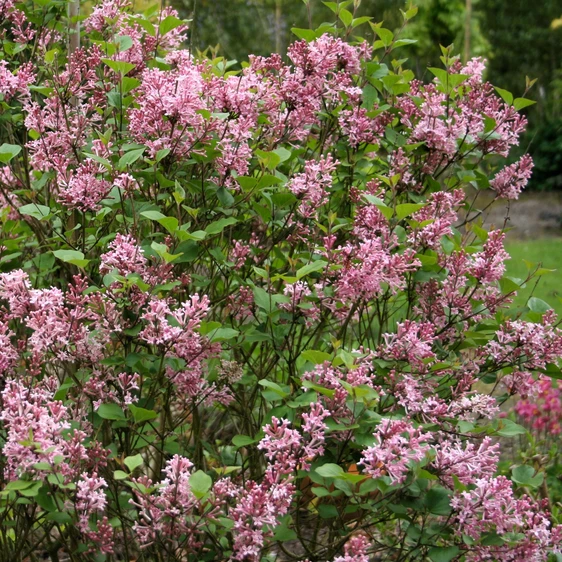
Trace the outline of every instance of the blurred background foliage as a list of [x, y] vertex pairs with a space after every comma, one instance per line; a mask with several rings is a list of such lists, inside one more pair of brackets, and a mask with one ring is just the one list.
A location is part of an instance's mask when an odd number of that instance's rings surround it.
[[[516, 160], [522, 152], [530, 151], [535, 161], [535, 171], [528, 190], [562, 190], [562, 115], [560, 105], [562, 90], [562, 0], [541, 0], [534, 2], [527, 0], [418, 0], [414, 3], [420, 10], [404, 32], [404, 36], [416, 40], [416, 44], [402, 50], [403, 56], [409, 59], [409, 65], [419, 78], [431, 78], [426, 75], [427, 66], [440, 66], [440, 46], [454, 45], [456, 51], [465, 57], [481, 56], [488, 60], [488, 78], [491, 82], [520, 96], [525, 91], [525, 77], [538, 80], [528, 96], [538, 102], [528, 109], [529, 129], [521, 144], [519, 153], [511, 157]], [[181, 17], [191, 19], [192, 49], [238, 61], [246, 60], [249, 54], [268, 55], [274, 52], [285, 53], [288, 45], [297, 38], [291, 32], [292, 27], [316, 27], [325, 21], [333, 21], [334, 13], [319, 0], [219, 0], [171, 0], [172, 5], [180, 12]], [[356, 14], [372, 16], [375, 22], [384, 21], [384, 27], [397, 31], [403, 22], [400, 10], [411, 4], [402, 0], [355, 0]], [[368, 24], [357, 28], [357, 34], [372, 42], [373, 34]], [[151, 1], [137, 0], [137, 9], [141, 10]]]

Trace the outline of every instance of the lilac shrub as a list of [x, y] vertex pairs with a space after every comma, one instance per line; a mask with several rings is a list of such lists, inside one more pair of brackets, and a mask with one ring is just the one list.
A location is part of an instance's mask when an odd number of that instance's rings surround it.
[[[562, 528], [532, 465], [509, 472], [500, 461], [503, 444], [526, 431], [499, 410], [510, 396], [545, 396], [546, 381], [561, 375], [562, 334], [546, 304], [532, 298], [526, 310], [510, 311], [510, 301], [524, 282], [505, 277], [504, 229], [481, 227], [479, 200], [466, 195], [490, 189], [496, 199], [516, 199], [531, 174], [532, 158], [502, 165], [527, 123], [519, 111], [530, 103], [484, 81], [484, 60], [462, 63], [447, 48], [429, 83], [420, 82], [393, 53], [409, 42], [347, 9], [351, 2], [331, 3], [336, 20], [316, 30], [298, 29], [286, 56], [252, 57], [237, 71], [228, 60], [199, 57], [182, 47], [189, 29], [172, 9], [135, 14], [126, 0], [105, 0], [81, 21], [80, 47], [69, 48], [67, 7], [56, 1], [2, 2], [0, 194], [0, 343], [1, 393], [0, 560], [145, 561], [408, 561], [559, 560]], [[377, 39], [371, 44], [355, 35], [368, 23]]]

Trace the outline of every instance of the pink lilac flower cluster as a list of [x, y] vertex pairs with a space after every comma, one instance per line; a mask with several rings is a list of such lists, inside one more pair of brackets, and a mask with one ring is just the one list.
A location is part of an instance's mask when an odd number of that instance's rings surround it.
[[[419, 286], [419, 299], [415, 309], [438, 329], [444, 340], [458, 337], [467, 326], [466, 319], [477, 320], [483, 316], [474, 312], [474, 303], [479, 302], [484, 306], [480, 309], [487, 313], [494, 313], [501, 306], [510, 302], [509, 297], [503, 294], [497, 282], [505, 271], [504, 261], [509, 257], [504, 248], [505, 236], [500, 230], [490, 232], [482, 251], [470, 254], [463, 250], [455, 250], [449, 254], [438, 249], [437, 263], [449, 273], [443, 280], [431, 279]], [[471, 282], [471, 277], [476, 278], [478, 282], [475, 287]]]
[[2, 411], [0, 416], [7, 429], [7, 441], [2, 448], [7, 460], [7, 465], [5, 470], [7, 478], [14, 479], [29, 472], [33, 472], [36, 463], [45, 462], [53, 466], [66, 458], [66, 442], [62, 434], [71, 427], [67, 408], [59, 401], [53, 401], [51, 392], [46, 388], [36, 387], [30, 390], [20, 383], [15, 381], [9, 381], [2, 394]]
[[303, 433], [309, 436], [304, 439], [299, 431], [289, 428], [289, 422], [273, 418], [271, 423], [264, 428], [266, 435], [259, 445], [268, 460], [264, 478], [261, 483], [251, 480], [242, 486], [230, 479], [221, 479], [214, 484], [205, 498], [197, 497], [192, 490], [190, 480], [193, 475], [193, 465], [188, 459], [175, 455], [167, 464], [165, 470], [166, 477], [157, 487], [156, 493], [149, 493], [154, 484], [144, 476], [135, 480], [138, 486], [136, 498], [132, 503], [140, 508], [140, 519], [135, 525], [135, 531], [141, 543], [146, 546], [159, 539], [172, 545], [182, 539], [181, 548], [193, 551], [200, 547], [205, 526], [210, 521], [227, 516], [233, 521], [234, 540], [232, 560], [259, 562], [266, 541], [281, 518], [287, 513], [295, 492], [294, 477], [295, 470], [308, 467], [306, 463], [323, 452], [325, 426], [323, 419], [328, 415], [319, 404], [303, 415]]
[[93, 530], [90, 525], [90, 517], [105, 511], [107, 504], [107, 500], [104, 491], [108, 483], [94, 472], [90, 475], [86, 473], [82, 474], [80, 479], [77, 483], [77, 487], [75, 508], [79, 515], [78, 527], [87, 538], [96, 544], [96, 550], [104, 554], [112, 554], [114, 551], [113, 536], [113, 529], [106, 516], [96, 522], [97, 529]]
[[436, 454], [431, 464], [439, 476], [449, 487], [454, 488], [454, 477], [464, 484], [474, 484], [477, 477], [491, 477], [495, 474], [499, 460], [500, 448], [499, 442], [494, 444], [490, 437], [485, 437], [478, 445], [473, 442], [462, 442], [457, 438], [445, 438], [435, 448]]
[[111, 183], [103, 177], [105, 170], [104, 166], [91, 159], [86, 159], [73, 171], [69, 171], [59, 182], [59, 200], [69, 209], [77, 209], [83, 211], [91, 210], [92, 211], [98, 210], [100, 201], [108, 194], [111, 188]]
[[[159, 534], [172, 542], [183, 536], [187, 537], [187, 548], [193, 549], [200, 546], [199, 529], [203, 526], [204, 522], [201, 517], [204, 509], [201, 501], [196, 497], [191, 488], [190, 481], [193, 465], [188, 459], [175, 454], [167, 463], [164, 472], [166, 476], [159, 484], [157, 494], [142, 494], [140, 490], [151, 487], [152, 483], [148, 478], [142, 477], [135, 480], [140, 485], [136, 500], [131, 502], [140, 508], [139, 519], [135, 524], [134, 529], [141, 543], [146, 545], [153, 542]], [[206, 517], [212, 517], [212, 513], [208, 513]]]
[[[303, 382], [308, 381], [334, 392], [321, 396], [320, 401], [323, 411], [327, 412], [332, 419], [339, 423], [352, 424], [354, 415], [347, 402], [349, 395], [349, 388], [364, 385], [374, 390], [380, 390], [375, 383], [373, 373], [373, 367], [370, 362], [373, 358], [373, 354], [367, 353], [357, 358], [353, 367], [349, 369], [335, 368], [327, 362], [316, 366], [313, 370], [305, 372], [302, 378]], [[349, 436], [346, 431], [340, 432], [332, 432], [332, 436], [343, 439]]]
[[527, 369], [544, 369], [548, 363], [555, 363], [562, 354], [562, 330], [556, 327], [556, 315], [553, 310], [545, 312], [540, 323], [535, 323], [519, 320], [506, 322], [496, 333], [496, 340], [491, 342], [483, 349], [483, 353], [489, 355], [498, 365], [515, 363]]
[[[177, 49], [186, 37], [187, 25], [183, 23], [164, 34], [150, 34], [141, 22], [142, 16], [133, 12], [132, 3], [127, 0], [106, 0], [94, 6], [91, 14], [86, 18], [84, 25], [87, 30], [102, 33], [108, 41], [116, 35], [127, 36], [133, 41], [130, 47], [119, 51], [113, 55], [113, 60], [127, 62], [136, 65], [135, 73], [140, 73], [146, 66], [146, 62], [159, 46], [166, 50]], [[169, 17], [178, 17], [177, 11], [170, 7], [165, 7], [158, 15], [158, 23]]]
[[415, 247], [437, 249], [443, 236], [452, 234], [452, 225], [457, 221], [457, 211], [464, 201], [465, 195], [462, 190], [456, 190], [452, 193], [444, 192], [437, 192], [430, 195], [428, 203], [413, 215], [413, 219], [419, 222], [419, 226], [415, 228], [410, 236], [409, 240]]
[[86, 448], [84, 442], [86, 435], [82, 430], [71, 429], [71, 411], [60, 401], [54, 400], [53, 396], [57, 381], [50, 377], [30, 389], [15, 380], [8, 381], [1, 397], [2, 412], [0, 416], [6, 430], [6, 441], [2, 448], [6, 459], [4, 473], [6, 480], [25, 479], [31, 477], [36, 481], [44, 481], [54, 474], [61, 474], [61, 482], [73, 487], [77, 480], [77, 490], [74, 502], [79, 521], [79, 528], [105, 552], [111, 552], [113, 532], [105, 517], [98, 521], [98, 531], [92, 531], [88, 524], [90, 517], [104, 512], [107, 504], [102, 488], [106, 488], [106, 482], [95, 473], [106, 466], [108, 451], [92, 438]]
[[16, 74], [14, 74], [8, 69], [7, 62], [3, 60], [0, 63], [0, 92], [8, 102], [13, 96], [19, 94], [25, 96], [29, 94], [29, 87], [35, 80], [35, 75], [31, 63], [25, 63], [20, 66]]
[[516, 413], [531, 427], [547, 435], [559, 435], [562, 431], [562, 391], [559, 382], [546, 377], [541, 377], [538, 381], [534, 381], [531, 376], [530, 382], [528, 372], [525, 381], [528, 385], [532, 380], [533, 396], [526, 396], [525, 399], [518, 400], [514, 408]]
[[295, 492], [295, 486], [288, 479], [280, 479], [280, 475], [269, 466], [260, 485], [254, 481], [248, 482], [247, 486], [238, 488], [236, 503], [231, 509], [229, 515], [234, 523], [233, 559], [240, 561], [259, 562], [266, 539], [272, 536], [272, 530], [278, 523], [281, 517], [287, 514], [291, 505]]
[[387, 419], [381, 421], [374, 434], [375, 444], [365, 449], [362, 453], [360, 464], [364, 466], [364, 472], [375, 478], [388, 476], [392, 485], [404, 482], [413, 462], [421, 462], [431, 448], [427, 443], [433, 436], [429, 433], [425, 433], [407, 421]]
[[169, 149], [174, 157], [188, 157], [197, 144], [209, 139], [208, 124], [202, 113], [207, 108], [203, 96], [203, 80], [200, 69], [189, 57], [185, 56], [176, 62], [176, 70], [168, 72], [157, 69], [148, 69], [144, 71], [137, 99], [140, 109], [132, 109], [129, 116], [130, 122], [129, 127], [135, 141], [148, 145], [153, 157], [158, 150]]
[[369, 562], [370, 558], [367, 550], [370, 548], [370, 542], [364, 534], [356, 534], [351, 537], [348, 542], [346, 542], [344, 549], [344, 556], [339, 556], [335, 558], [333, 562]]
[[[25, 44], [30, 41], [32, 41], [36, 34], [36, 31], [29, 21], [24, 10], [21, 9], [14, 0], [3, 0], [0, 5], [0, 18], [8, 26], [11, 37], [16, 43]], [[3, 37], [6, 31], [2, 31], [2, 35]], [[43, 44], [41, 40], [38, 44]]]
[[258, 448], [264, 451], [265, 457], [271, 462], [274, 469], [277, 473], [284, 475], [292, 474], [297, 470], [308, 470], [310, 466], [309, 461], [324, 453], [325, 431], [327, 427], [323, 420], [331, 414], [319, 403], [310, 405], [310, 411], [302, 414], [302, 431], [309, 436], [305, 439], [298, 430], [288, 428], [291, 422], [273, 417], [271, 423], [264, 427], [265, 437], [260, 441]]
[[388, 284], [395, 293], [404, 288], [407, 274], [416, 270], [420, 263], [413, 250], [408, 249], [402, 254], [393, 252], [397, 245], [395, 240], [389, 241], [379, 237], [374, 237], [361, 242], [357, 245], [349, 243], [336, 251], [336, 258], [338, 265], [341, 265], [336, 283], [336, 293], [339, 300], [345, 303], [360, 301], [371, 301], [381, 294], [384, 285]]
[[[414, 81], [410, 84], [412, 97], [405, 96], [397, 103], [402, 112], [401, 119], [403, 124], [412, 130], [412, 138], [425, 144], [431, 151], [424, 165], [424, 173], [435, 173], [438, 169], [459, 157], [469, 145], [480, 142], [485, 153], [498, 153], [506, 157], [510, 147], [518, 143], [518, 138], [525, 127], [527, 120], [512, 107], [502, 102], [495, 94], [493, 87], [482, 79], [482, 60], [474, 59], [463, 68], [458, 62], [447, 70], [453, 74], [459, 74], [470, 86], [470, 90], [452, 110], [446, 100], [448, 96], [439, 87], [437, 78], [433, 84], [425, 86], [420, 82]], [[486, 135], [485, 122], [490, 118], [494, 120], [493, 135]], [[411, 97], [419, 99], [416, 104]], [[462, 82], [457, 87], [462, 87]]]
[[451, 507], [456, 511], [455, 520], [456, 532], [459, 536], [464, 535], [477, 542], [485, 533], [495, 532], [501, 536], [519, 532], [523, 538], [514, 545], [506, 543], [488, 546], [480, 545], [468, 546], [465, 555], [467, 560], [477, 562], [488, 560], [498, 560], [509, 562], [524, 560], [541, 561], [546, 560], [549, 552], [557, 551], [562, 529], [559, 525], [553, 529], [543, 506], [537, 503], [528, 496], [516, 498], [513, 493], [511, 482], [503, 476], [492, 478], [481, 478], [475, 481], [475, 489], [454, 495], [451, 499]]
[[407, 362], [415, 368], [421, 370], [424, 368], [424, 363], [426, 364], [435, 357], [432, 347], [435, 339], [435, 327], [430, 323], [418, 323], [408, 320], [403, 323], [398, 323], [396, 334], [384, 334], [385, 344], [381, 347], [380, 356], [391, 360]]
[[108, 333], [102, 329], [97, 316], [88, 306], [94, 297], [84, 295], [85, 287], [79, 278], [66, 295], [59, 289], [31, 289], [28, 275], [22, 271], [17, 270], [10, 273], [0, 275], [0, 299], [8, 301], [10, 311], [7, 318], [21, 320], [32, 332], [28, 341], [35, 360], [41, 362], [50, 352], [63, 361], [77, 357], [94, 362], [99, 361], [103, 355], [102, 349]]
[[321, 206], [327, 201], [328, 195], [327, 189], [331, 186], [332, 180], [332, 174], [337, 166], [338, 162], [329, 157], [326, 159], [322, 159], [318, 161], [310, 161], [306, 163], [304, 173], [294, 175], [289, 185], [289, 190], [300, 199], [299, 213], [304, 217], [309, 217], [314, 216]]
[[516, 200], [521, 192], [525, 187], [531, 176], [533, 165], [532, 158], [528, 155], [524, 155], [519, 161], [506, 167], [498, 173], [490, 183], [491, 187], [495, 190], [499, 197], [511, 200]]

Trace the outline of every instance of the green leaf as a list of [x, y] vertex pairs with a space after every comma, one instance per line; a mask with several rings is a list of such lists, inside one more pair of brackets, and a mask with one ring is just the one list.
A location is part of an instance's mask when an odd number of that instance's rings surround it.
[[274, 535], [273, 539], [276, 541], [283, 542], [294, 540], [298, 538], [296, 533], [294, 530], [289, 528], [286, 524], [279, 524], [275, 529]]
[[516, 98], [513, 103], [514, 107], [518, 112], [522, 109], [531, 105], [535, 105], [536, 101], [527, 99], [525, 98]]
[[428, 70], [437, 77], [439, 81], [442, 85], [446, 85], [448, 82], [448, 73], [445, 69], [434, 67], [429, 67]]
[[53, 499], [52, 495], [47, 486], [42, 486], [37, 495], [36, 500], [37, 504], [41, 507], [46, 511], [50, 512], [54, 512], [58, 509]]
[[272, 391], [282, 398], [289, 396], [289, 393], [285, 391], [276, 383], [265, 379], [261, 379], [258, 384], [263, 387], [271, 389]]
[[328, 463], [314, 469], [316, 473], [325, 478], [337, 478], [343, 475], [344, 471], [342, 467], [336, 464]]
[[391, 127], [390, 126], [385, 128], [385, 136], [389, 142], [396, 146], [400, 147], [405, 145], [407, 141], [406, 137], [401, 134]]
[[50, 208], [44, 205], [32, 203], [23, 206], [18, 209], [21, 214], [30, 216], [38, 220], [42, 220], [50, 216], [51, 212]]
[[181, 253], [177, 254], [170, 254], [166, 245], [155, 242], [152, 242], [151, 247], [157, 254], [159, 256], [167, 263], [169, 263], [177, 259], [182, 255]]
[[154, 37], [156, 36], [156, 31], [155, 27], [149, 20], [139, 17], [135, 17], [133, 21], [135, 25], [136, 23], [140, 26], [146, 31], [149, 36]]
[[101, 404], [98, 409], [97, 412], [100, 417], [104, 419], [113, 420], [124, 420], [126, 419], [123, 411], [121, 407], [113, 403], [107, 404]]
[[53, 521], [59, 524], [68, 524], [72, 522], [72, 517], [68, 513], [55, 511], [47, 514], [45, 518], [48, 521]]
[[280, 163], [280, 159], [279, 155], [274, 152], [264, 151], [256, 148], [255, 152], [263, 166], [270, 170], [275, 170], [276, 166]]
[[19, 491], [28, 488], [34, 484], [36, 483], [34, 481], [20, 480], [16, 480], [14, 481], [10, 481], [4, 488], [4, 490], [9, 491]]
[[430, 513], [437, 515], [448, 515], [451, 511], [449, 494], [444, 488], [434, 487], [428, 491], [424, 499], [424, 503]]
[[550, 305], [544, 301], [540, 299], [535, 297], [531, 297], [527, 303], [527, 307], [533, 312], [542, 314], [553, 308]]
[[126, 167], [131, 165], [139, 159], [142, 155], [146, 148], [137, 148], [139, 149], [134, 149], [127, 152], [121, 157], [118, 164], [118, 168], [123, 171]]
[[[122, 86], [121, 90], [123, 95], [126, 94], [141, 84], [139, 79], [128, 77], [124, 77], [122, 80]], [[168, 149], [164, 149], [158, 152], [162, 152], [165, 150], [170, 150]]]
[[468, 75], [458, 74], [451, 74], [446, 70], [439, 68], [432, 67], [428, 69], [438, 78], [440, 84], [444, 87], [446, 92], [449, 93], [455, 88], [464, 82], [468, 77]]
[[33, 482], [32, 485], [26, 488], [19, 490], [20, 494], [26, 497], [37, 497], [42, 486], [42, 482]]
[[461, 84], [467, 80], [469, 76], [468, 75], [458, 74], [449, 74], [448, 79], [448, 85], [450, 89], [458, 87]]
[[221, 328], [222, 324], [219, 322], [208, 322], [202, 321], [200, 325], [199, 332], [202, 335], [208, 335], [220, 328]]
[[232, 444], [237, 448], [245, 447], [249, 445], [254, 444], [257, 440], [253, 438], [246, 435], [237, 435], [232, 438]]
[[396, 217], [400, 220], [416, 212], [425, 206], [421, 204], [405, 203], [407, 204], [401, 204], [396, 206]]
[[244, 192], [248, 192], [252, 190], [256, 187], [257, 183], [257, 178], [246, 176], [237, 176], [236, 180]]
[[179, 233], [178, 231], [178, 236], [182, 238], [186, 238], [188, 240], [193, 240], [200, 241], [206, 239], [207, 233], [203, 231], [199, 230], [191, 232], [184, 230], [185, 225], [181, 227]]
[[375, 103], [378, 99], [378, 93], [375, 87], [368, 83], [367, 83], [363, 89], [362, 95], [363, 105], [367, 110], [373, 109]]
[[292, 155], [292, 152], [283, 147], [280, 147], [272, 151], [279, 157], [279, 162], [281, 163], [286, 161], [289, 160]]
[[385, 47], [387, 47], [391, 45], [394, 37], [394, 34], [390, 30], [383, 28], [375, 28], [374, 30], [375, 32], [379, 37]]
[[261, 287], [254, 287], [253, 291], [254, 297], [254, 301], [256, 305], [264, 310], [268, 313], [272, 311], [274, 304], [271, 299], [271, 295]]
[[131, 37], [126, 35], [119, 35], [115, 37], [115, 44], [116, 42], [119, 48], [119, 52], [123, 52], [129, 49], [133, 46], [133, 41]]
[[[260, 179], [256, 187], [258, 189], [262, 189], [268, 187], [278, 185], [284, 181], [280, 178], [271, 174], [264, 174]], [[275, 156], [276, 161], [276, 165], [278, 164], [277, 160], [278, 156], [277, 151], [273, 151], [271, 154]]]
[[123, 462], [127, 467], [131, 473], [137, 468], [143, 465], [144, 461], [143, 458], [141, 454], [136, 454], [138, 455], [130, 456], [126, 457], [123, 461]]
[[49, 471], [52, 469], [52, 465], [47, 462], [38, 462], [33, 465], [33, 466], [36, 470]]
[[210, 341], [214, 342], [217, 341], [224, 341], [236, 338], [240, 333], [238, 330], [230, 328], [219, 328], [212, 331], [208, 334]]
[[540, 472], [535, 475], [535, 469], [530, 466], [520, 465], [512, 469], [512, 476], [511, 480], [516, 483], [526, 486], [532, 487], [536, 487], [540, 486], [543, 482], [544, 478], [544, 473]]
[[339, 14], [339, 18], [346, 27], [350, 27], [353, 21], [353, 17], [352, 13], [345, 9], [340, 9]]
[[6, 164], [12, 160], [16, 156], [21, 152], [22, 148], [21, 146], [4, 143], [4, 144], [0, 145], [0, 163]]
[[134, 421], [137, 423], [148, 421], [157, 418], [157, 412], [153, 410], [144, 409], [133, 404], [129, 404], [129, 409], [133, 415]]
[[168, 232], [172, 234], [176, 232], [178, 229], [179, 224], [177, 219], [174, 217], [166, 217], [157, 221], [161, 224]]
[[499, 280], [500, 287], [503, 294], [507, 294], [518, 291], [521, 288], [522, 284], [521, 280], [505, 276]]
[[504, 89], [496, 87], [494, 87], [494, 88], [498, 94], [499, 94], [506, 104], [511, 105], [512, 105], [514, 99], [512, 93]]
[[314, 41], [317, 37], [316, 36], [316, 32], [312, 30], [308, 29], [292, 27], [290, 31], [300, 39], [304, 39], [308, 42]]
[[158, 211], [145, 211], [140, 213], [142, 217], [143, 216], [151, 220], [156, 221], [167, 217]]
[[229, 217], [227, 218], [223, 218], [210, 224], [205, 228], [205, 232], [210, 235], [218, 234], [222, 232], [226, 227], [238, 223], [237, 219], [233, 217]]
[[211, 488], [212, 484], [212, 478], [204, 472], [199, 470], [190, 475], [189, 482], [191, 490], [197, 499], [203, 498]]
[[79, 267], [84, 267], [88, 264], [90, 260], [84, 259], [84, 255], [81, 251], [71, 250], [56, 250], [52, 252], [56, 258], [61, 260], [61, 261], [75, 265]]
[[123, 61], [117, 61], [110, 59], [105, 58], [101, 60], [110, 67], [114, 71], [123, 75], [127, 74], [129, 72], [137, 66], [134, 64]]
[[385, 205], [376, 205], [376, 206], [384, 217], [388, 219], [392, 218], [394, 213], [393, 209], [392, 208]]
[[394, 42], [393, 46], [393, 50], [397, 49], [397, 48], [414, 44], [418, 43], [418, 40], [410, 39], [399, 39]]
[[300, 279], [310, 274], [311, 273], [319, 271], [324, 269], [328, 264], [328, 262], [322, 260], [318, 260], [308, 264], [297, 270], [296, 275], [297, 279]]
[[[156, 162], [160, 162], [162, 160], [170, 154], [171, 150], [170, 148], [164, 148], [166, 149], [161, 149], [156, 152], [155, 158]], [[181, 189], [181, 187], [178, 181], [176, 179], [176, 190], [179, 186]]]
[[526, 429], [520, 425], [506, 418], [504, 418], [499, 420], [498, 425], [497, 434], [501, 436], [507, 437], [511, 437], [517, 435], [523, 435], [527, 433]]
[[121, 470], [115, 470], [113, 475], [115, 480], [124, 480], [128, 478], [129, 478], [129, 474]]
[[231, 207], [234, 203], [234, 197], [224, 186], [220, 186], [216, 191], [217, 197], [223, 206], [227, 207]]
[[551, 378], [557, 379], [558, 380], [562, 380], [562, 371], [557, 365], [553, 363], [549, 363], [548, 365], [547, 363], [546, 369], [541, 370], [541, 373], [542, 372]]
[[352, 23], [352, 27], [355, 28], [359, 26], [372, 20], [373, 18], [369, 16], [364, 16], [353, 19]]
[[157, 211], [146, 211], [139, 213], [143, 216], [149, 219], [157, 222], [163, 226], [168, 232], [173, 233], [177, 231], [178, 227], [178, 220], [173, 217], [167, 217], [161, 213]]
[[33, 86], [29, 86], [29, 90], [38, 92], [39, 93], [45, 96], [49, 96], [53, 93], [54, 89], [50, 87], [40, 86], [35, 86], [31, 85]]
[[433, 547], [428, 551], [428, 555], [432, 562], [449, 562], [459, 555], [460, 551], [459, 546], [449, 546], [447, 547]]
[[418, 11], [418, 7], [416, 6], [412, 6], [404, 13], [403, 14], [405, 20], [408, 20], [412, 18], [417, 15]]
[[325, 352], [314, 350], [307, 350], [302, 352], [300, 356], [304, 359], [313, 363], [317, 365], [322, 364], [327, 361], [330, 362], [332, 361], [332, 356]]
[[162, 20], [159, 26], [159, 31], [160, 35], [164, 35], [170, 31], [184, 24], [184, 22], [178, 18], [172, 15], [169, 15]]
[[328, 398], [333, 398], [335, 394], [335, 390], [324, 387], [307, 380], [303, 380], [301, 385], [305, 388], [311, 389], [321, 394], [330, 397]]

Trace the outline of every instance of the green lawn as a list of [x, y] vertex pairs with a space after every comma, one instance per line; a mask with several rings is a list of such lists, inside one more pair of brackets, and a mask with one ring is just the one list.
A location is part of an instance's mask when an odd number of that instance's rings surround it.
[[543, 300], [549, 304], [562, 319], [562, 238], [544, 238], [534, 241], [521, 241], [506, 243], [506, 249], [513, 259], [506, 262], [507, 275], [524, 280], [528, 275], [528, 268], [524, 261], [535, 263], [534, 270], [539, 264], [543, 268], [557, 270], [541, 276], [535, 288], [536, 279], [528, 282], [525, 288], [520, 290], [518, 295], [514, 302], [514, 306], [519, 307], [525, 306], [529, 298], [533, 296]]

